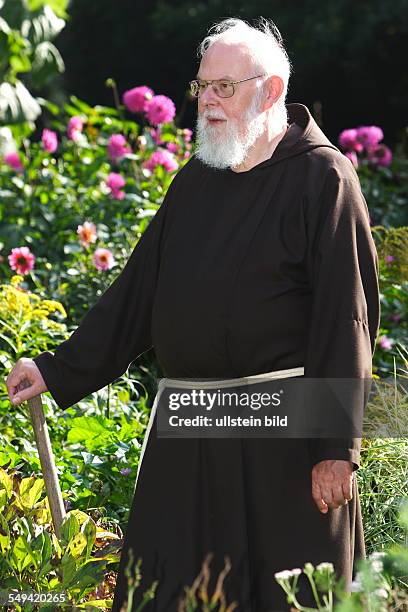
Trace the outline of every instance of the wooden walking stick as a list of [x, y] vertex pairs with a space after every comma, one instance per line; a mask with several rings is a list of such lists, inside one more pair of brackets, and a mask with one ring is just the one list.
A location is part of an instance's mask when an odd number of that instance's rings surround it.
[[[59, 482], [54, 458], [51, 446], [47, 424], [45, 417], [41, 398], [41, 394], [27, 400], [28, 404], [41, 466], [55, 532], [58, 538], [60, 537], [60, 528], [62, 521], [66, 514]], [[24, 380], [20, 385], [20, 389], [30, 387], [28, 381]]]

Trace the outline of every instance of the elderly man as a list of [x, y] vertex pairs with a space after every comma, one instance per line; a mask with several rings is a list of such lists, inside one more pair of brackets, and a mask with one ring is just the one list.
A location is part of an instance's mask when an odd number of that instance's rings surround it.
[[[166, 377], [227, 379], [279, 373], [309, 377], [369, 378], [379, 321], [378, 264], [367, 208], [353, 164], [328, 140], [303, 104], [284, 104], [291, 66], [276, 27], [262, 18], [255, 28], [238, 19], [227, 19], [213, 27], [200, 46], [201, 62], [191, 88], [198, 100], [197, 151], [173, 179], [165, 199], [119, 276], [85, 316], [75, 333], [55, 350], [22, 362], [8, 379], [10, 397], [15, 397], [21, 377], [30, 378], [32, 389], [18, 392], [16, 403], [47, 389], [63, 409], [120, 376], [136, 357], [153, 346]], [[174, 612], [184, 585], [191, 585], [207, 553], [212, 552], [210, 591], [228, 555], [232, 567], [224, 583], [227, 600], [246, 612], [289, 610], [284, 594], [273, 578], [276, 571], [327, 561], [334, 563], [337, 574], [350, 582], [355, 561], [365, 555], [359, 498], [354, 473], [359, 466], [359, 438], [192, 438], [174, 439], [157, 436], [154, 426], [157, 418], [152, 414], [144, 444], [120, 565], [113, 610], [119, 612], [128, 592], [125, 571], [131, 548], [135, 558], [142, 557], [142, 583], [136, 594], [158, 579], [157, 595], [147, 609]], [[306, 582], [300, 580], [300, 602], [312, 604]]]

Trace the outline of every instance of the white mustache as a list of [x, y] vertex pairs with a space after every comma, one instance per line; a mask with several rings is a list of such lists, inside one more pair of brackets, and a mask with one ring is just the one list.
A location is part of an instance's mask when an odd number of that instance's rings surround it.
[[204, 112], [203, 117], [207, 119], [211, 119], [226, 120], [226, 117], [213, 115], [205, 114]]

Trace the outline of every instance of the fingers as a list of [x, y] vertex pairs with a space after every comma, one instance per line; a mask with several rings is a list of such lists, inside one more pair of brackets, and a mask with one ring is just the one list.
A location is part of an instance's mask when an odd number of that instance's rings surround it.
[[9, 398], [13, 405], [18, 405], [40, 393], [40, 389], [37, 380], [31, 380], [32, 376], [30, 370], [26, 367], [25, 362], [19, 360], [15, 365], [9, 374], [6, 380], [6, 385]]
[[347, 504], [352, 498], [353, 474], [344, 469], [346, 461], [323, 461], [313, 467], [312, 474], [312, 496], [319, 510], [323, 513], [327, 513], [328, 509], [336, 509]]
[[352, 492], [353, 482], [354, 477], [352, 473], [348, 479], [343, 482], [342, 487], [343, 495], [345, 500], [350, 502], [353, 496]]
[[316, 505], [320, 512], [325, 513], [329, 512], [328, 511], [328, 506], [323, 497], [321, 488], [319, 484], [315, 478], [313, 478], [312, 481], [312, 496], [316, 504]]

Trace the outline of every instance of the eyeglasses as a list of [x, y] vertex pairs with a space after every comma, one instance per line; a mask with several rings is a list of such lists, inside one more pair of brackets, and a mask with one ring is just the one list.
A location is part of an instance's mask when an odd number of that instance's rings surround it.
[[235, 91], [235, 86], [236, 84], [265, 76], [266, 73], [245, 79], [234, 81], [223, 79], [207, 80], [209, 81], [201, 80], [193, 80], [189, 82], [191, 94], [195, 97], [200, 97], [204, 92], [208, 85], [211, 85], [215, 94], [222, 98], [227, 98], [233, 96]]

